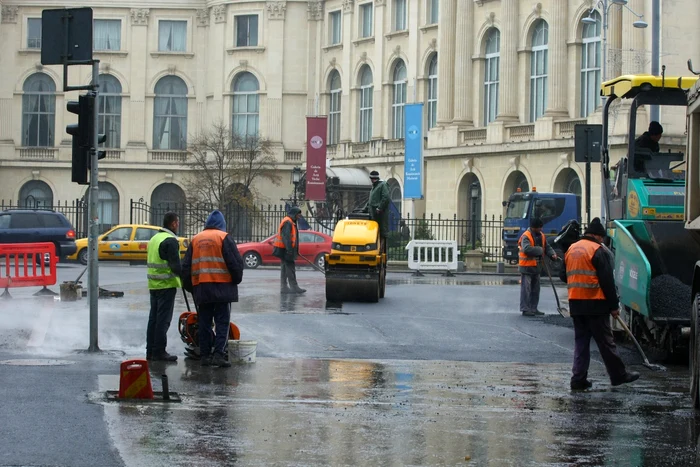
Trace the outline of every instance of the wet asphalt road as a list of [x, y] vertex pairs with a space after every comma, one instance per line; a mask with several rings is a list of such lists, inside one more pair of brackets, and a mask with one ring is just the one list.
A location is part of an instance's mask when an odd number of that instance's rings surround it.
[[[517, 314], [518, 278], [497, 276], [415, 277], [400, 273], [390, 273], [386, 299], [378, 304], [346, 303], [339, 307], [325, 304], [322, 275], [312, 271], [300, 273], [300, 283], [310, 291], [304, 296], [281, 298], [277, 293], [277, 270], [246, 271], [239, 304], [233, 306], [232, 320], [240, 327], [243, 340], [257, 340], [257, 363], [222, 369], [200, 367], [198, 362], [182, 359], [182, 347], [174, 322], [169, 334], [169, 351], [181, 355], [177, 364], [151, 364], [154, 390], [160, 390], [160, 375], [165, 374], [182, 403], [113, 402], [105, 399], [105, 391], [119, 388], [119, 362], [143, 355], [147, 315], [144, 267], [101, 267], [101, 286], [126, 292], [124, 298], [100, 300], [100, 354], [80, 352], [88, 346], [88, 300], [72, 303], [32, 298], [29, 290], [13, 290], [14, 300], [1, 302], [0, 327], [0, 465], [92, 466], [193, 465], [643, 465], [696, 465], [699, 424], [687, 394], [688, 370], [672, 366], [665, 374], [644, 369], [633, 349], [621, 348], [622, 357], [643, 375], [639, 382], [612, 389], [596, 351], [589, 376], [596, 383], [591, 391], [575, 394], [568, 390], [574, 333], [557, 318], [551, 288], [542, 290], [541, 309], [549, 314], [543, 319], [526, 319]], [[82, 270], [76, 266], [60, 266], [59, 281], [73, 279]], [[176, 315], [186, 307], [179, 294]]]

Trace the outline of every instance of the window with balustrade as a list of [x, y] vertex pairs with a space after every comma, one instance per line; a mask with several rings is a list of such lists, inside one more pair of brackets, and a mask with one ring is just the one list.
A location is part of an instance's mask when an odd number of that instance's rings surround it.
[[360, 72], [359, 119], [359, 142], [366, 142], [370, 141], [372, 134], [373, 102], [373, 75], [369, 65], [364, 65]]
[[56, 85], [52, 78], [43, 73], [34, 73], [26, 79], [23, 85], [22, 108], [22, 147], [54, 147]]
[[392, 128], [391, 137], [394, 139], [400, 139], [404, 138], [404, 129], [405, 125], [404, 108], [406, 102], [407, 86], [407, 72], [405, 64], [403, 60], [398, 60], [394, 66], [392, 92], [392, 106], [391, 110], [392, 114]]
[[495, 120], [498, 112], [499, 75], [500, 73], [500, 31], [495, 28], [491, 28], [487, 34], [485, 49], [484, 91], [484, 126]]
[[98, 133], [106, 135], [106, 140], [103, 147], [116, 149], [120, 148], [121, 130], [122, 100], [121, 94], [122, 90], [121, 83], [114, 76], [106, 74], [100, 74], [98, 80], [100, 92], [98, 98], [98, 114], [99, 128]]
[[543, 20], [539, 20], [535, 25], [532, 36], [532, 48], [530, 56], [531, 63], [530, 86], [530, 121], [534, 122], [545, 113], [547, 105], [548, 55], [548, 26], [547, 22]]
[[250, 72], [244, 72], [237, 75], [232, 84], [233, 99], [232, 106], [232, 122], [233, 134], [238, 137], [256, 136], [259, 131], [259, 83], [256, 77]]
[[600, 98], [599, 94], [601, 79], [601, 67], [602, 63], [601, 56], [601, 18], [599, 12], [595, 11], [589, 16], [595, 20], [595, 24], [584, 24], [582, 35], [581, 76], [580, 117], [586, 117], [595, 111], [600, 104]]
[[333, 145], [338, 144], [340, 139], [341, 117], [341, 98], [342, 96], [341, 81], [338, 71], [334, 70], [329, 77], [329, 85], [330, 97], [329, 102], [328, 137], [328, 144]]

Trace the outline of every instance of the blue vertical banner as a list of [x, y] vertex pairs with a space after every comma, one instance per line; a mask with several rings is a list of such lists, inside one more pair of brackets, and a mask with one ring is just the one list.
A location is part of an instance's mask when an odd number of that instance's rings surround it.
[[407, 104], [404, 106], [405, 114], [405, 133], [404, 137], [405, 145], [404, 178], [404, 199], [423, 199], [423, 156], [423, 103], [416, 104]]

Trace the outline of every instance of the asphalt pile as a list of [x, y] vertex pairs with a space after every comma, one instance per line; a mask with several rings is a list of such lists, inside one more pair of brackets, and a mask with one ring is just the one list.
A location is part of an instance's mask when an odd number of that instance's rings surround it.
[[690, 318], [690, 312], [691, 296], [692, 292], [691, 287], [685, 284], [674, 276], [666, 275], [660, 275], [652, 279], [650, 287], [650, 301], [652, 316], [666, 317], [671, 318]]

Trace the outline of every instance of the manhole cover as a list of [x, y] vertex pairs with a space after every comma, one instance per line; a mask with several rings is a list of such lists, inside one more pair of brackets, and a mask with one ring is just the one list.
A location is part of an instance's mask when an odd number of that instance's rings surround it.
[[73, 364], [76, 362], [64, 360], [50, 359], [18, 359], [16, 360], [8, 360], [0, 361], [0, 365], [27, 366], [49, 366], [68, 365]]

